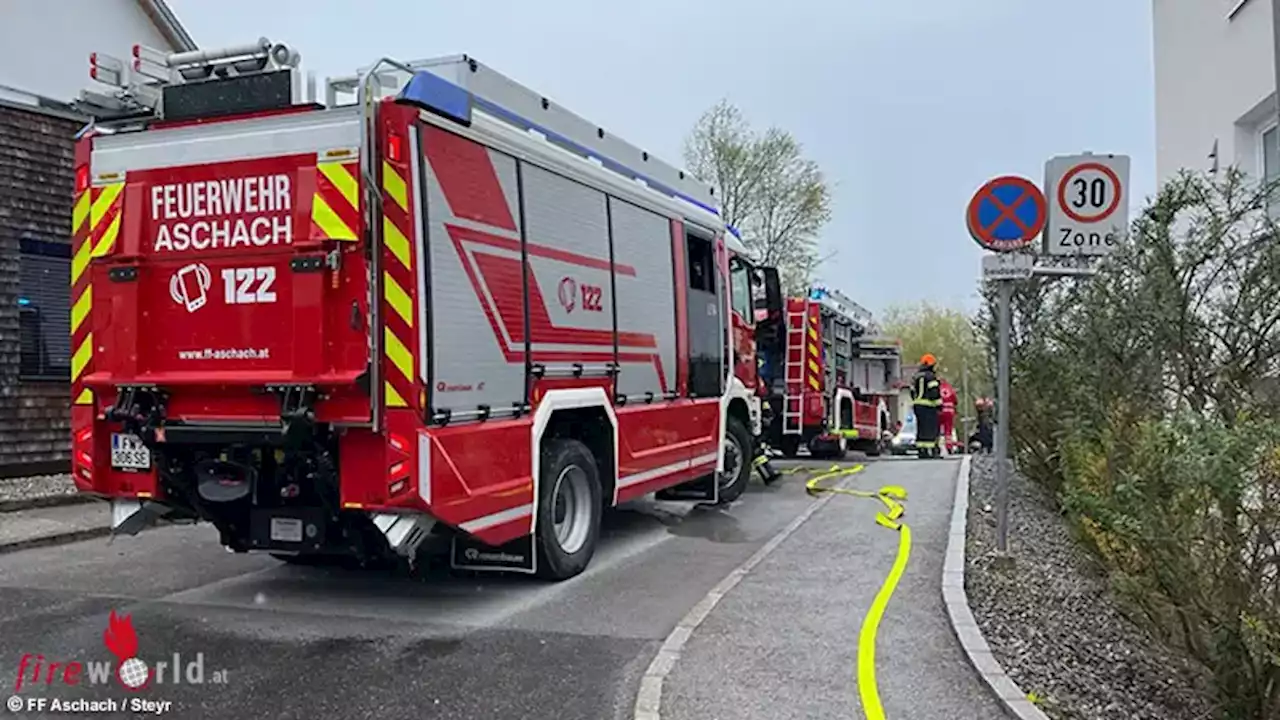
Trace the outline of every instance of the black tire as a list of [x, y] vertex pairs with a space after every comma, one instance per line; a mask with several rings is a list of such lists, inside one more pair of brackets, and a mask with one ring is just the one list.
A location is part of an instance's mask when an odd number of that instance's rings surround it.
[[801, 444], [801, 438], [797, 435], [784, 435], [781, 439], [779, 445], [779, 449], [786, 458], [792, 459], [797, 458]]
[[[564, 580], [580, 574], [588, 565], [596, 550], [603, 507], [599, 470], [594, 456], [588, 447], [577, 439], [557, 438], [543, 442], [540, 471], [536, 537], [538, 557], [537, 575], [550, 580]], [[556, 495], [558, 483], [568, 482], [574, 468], [580, 469], [585, 477], [586, 498], [578, 498], [574, 502], [584, 502], [588, 514], [586, 534], [580, 546], [569, 552], [562, 546], [556, 532], [555, 521], [561, 509], [557, 508]]]
[[[744, 423], [738, 418], [730, 415], [727, 420], [726, 431], [726, 443], [735, 443], [741, 454], [741, 460], [737, 471], [733, 477], [718, 477], [717, 482], [721, 483], [718, 492], [718, 502], [723, 503], [732, 502], [741, 496], [749, 483], [752, 470], [752, 464], [754, 457], [752, 450], [753, 446], [751, 436]], [[728, 451], [726, 447], [726, 464], [728, 464]]]
[[809, 451], [812, 458], [819, 460], [838, 460], [843, 459], [846, 455], [846, 450], [842, 448], [839, 440], [833, 441], [825, 441], [814, 438], [809, 442]]

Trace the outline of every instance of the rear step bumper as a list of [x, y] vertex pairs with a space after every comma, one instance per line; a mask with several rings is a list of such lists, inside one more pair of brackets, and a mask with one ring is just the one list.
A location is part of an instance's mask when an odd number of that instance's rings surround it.
[[[413, 558], [438, 521], [424, 513], [380, 513], [370, 512], [368, 516], [387, 541], [388, 548], [397, 555], [407, 558]], [[162, 520], [174, 522], [174, 508], [163, 503], [126, 498], [111, 500], [113, 534], [135, 535]], [[304, 551], [317, 549], [303, 546], [277, 546], [273, 544], [271, 521], [277, 518], [302, 520], [296, 512], [283, 510], [279, 512], [262, 511], [253, 529], [251, 545], [253, 549], [277, 552]], [[315, 539], [323, 542], [323, 535]]]
[[185, 521], [193, 524], [194, 518], [175, 518], [175, 509], [166, 504], [131, 498], [118, 498], [111, 501], [112, 521], [112, 534], [135, 535], [143, 529], [155, 525], [158, 520], [173, 522]]

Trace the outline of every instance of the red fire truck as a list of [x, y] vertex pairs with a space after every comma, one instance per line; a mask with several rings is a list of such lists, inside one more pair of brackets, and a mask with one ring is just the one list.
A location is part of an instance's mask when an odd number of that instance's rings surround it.
[[135, 45], [130, 64], [96, 53], [90, 74], [117, 90], [83, 96], [100, 117], [77, 142], [72, 265], [73, 474], [79, 490], [112, 500], [114, 530], [131, 534], [155, 519], [211, 522], [230, 551], [265, 551], [284, 559], [414, 557], [428, 535], [447, 537], [454, 567], [524, 571], [562, 580], [583, 571], [595, 551], [602, 508], [646, 495], [727, 502], [744, 491], [759, 422], [758, 400], [733, 374], [735, 343], [730, 342], [729, 258], [745, 250], [723, 227], [712, 188], [466, 56], [402, 63], [384, 59], [357, 76], [330, 81], [324, 105], [305, 95], [296, 51], [265, 40], [239, 48], [166, 54]]
[[[778, 319], [783, 330], [769, 340], [762, 336], [760, 348], [762, 385], [772, 412], [763, 426], [763, 440], [787, 457], [795, 457], [803, 446], [816, 458], [842, 458], [850, 447], [877, 456], [884, 448], [884, 432], [890, 429], [901, 370], [901, 348], [898, 340], [881, 335], [871, 312], [839, 292], [823, 286], [815, 286], [804, 296], [786, 298], [785, 316]], [[762, 320], [771, 313], [767, 309], [756, 314]]]

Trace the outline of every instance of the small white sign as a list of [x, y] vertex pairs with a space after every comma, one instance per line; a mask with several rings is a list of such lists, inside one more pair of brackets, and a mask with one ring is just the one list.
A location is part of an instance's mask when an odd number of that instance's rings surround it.
[[1044, 237], [1045, 253], [1057, 256], [1099, 256], [1109, 254], [1125, 240], [1129, 221], [1129, 183], [1130, 157], [1122, 155], [1085, 155], [1052, 157], [1045, 165], [1045, 192], [1048, 209]]
[[1015, 280], [1031, 278], [1034, 270], [1034, 256], [1024, 253], [1001, 253], [984, 255], [982, 260], [983, 278], [988, 281], [999, 280]]
[[298, 543], [303, 541], [303, 523], [301, 519], [279, 517], [270, 519], [270, 538], [274, 541]]

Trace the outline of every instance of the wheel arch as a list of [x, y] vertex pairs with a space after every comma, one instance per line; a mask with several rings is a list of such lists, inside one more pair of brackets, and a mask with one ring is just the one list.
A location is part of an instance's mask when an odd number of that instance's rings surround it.
[[545, 392], [533, 414], [531, 437], [531, 475], [533, 486], [533, 513], [530, 525], [530, 534], [536, 533], [540, 496], [542, 447], [545, 439], [556, 437], [571, 437], [584, 443], [591, 451], [596, 461], [601, 483], [601, 497], [606, 499], [610, 506], [617, 504], [618, 424], [616, 414], [603, 387], [581, 388], [553, 389]]
[[[731, 376], [725, 393], [720, 400], [720, 425], [719, 429], [720, 441], [718, 445], [716, 473], [724, 472], [724, 452], [729, 416], [737, 417], [742, 420], [753, 443], [762, 430], [760, 426], [760, 412], [758, 400], [736, 376]], [[756, 402], [754, 414], [752, 410], [752, 400]], [[750, 454], [752, 448], [744, 449]]]
[[849, 403], [850, 411], [851, 426], [856, 425], [856, 411], [855, 398], [853, 392], [847, 388], [837, 388], [834, 396], [832, 425], [835, 430], [841, 430], [848, 429], [844, 427], [842, 415], [843, 406], [846, 401]]

